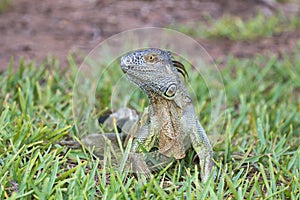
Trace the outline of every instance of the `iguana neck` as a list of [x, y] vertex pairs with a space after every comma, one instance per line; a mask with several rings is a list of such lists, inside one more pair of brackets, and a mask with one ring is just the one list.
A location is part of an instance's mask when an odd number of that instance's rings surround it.
[[185, 99], [190, 99], [186, 92], [184, 91], [176, 91], [178, 92], [174, 100], [169, 100], [157, 94], [153, 93], [148, 93], [149, 101], [149, 116], [151, 123], [152, 131], [158, 133], [159, 141], [159, 149], [160, 153], [168, 157], [172, 157], [173, 156], [177, 159], [183, 158], [185, 155], [185, 148], [183, 143], [184, 139], [183, 129], [182, 124], [182, 115], [184, 111], [183, 108], [187, 105]]

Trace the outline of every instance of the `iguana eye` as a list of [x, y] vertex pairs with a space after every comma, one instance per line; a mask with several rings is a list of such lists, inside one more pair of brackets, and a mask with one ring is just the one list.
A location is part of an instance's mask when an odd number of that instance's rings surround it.
[[151, 64], [155, 62], [157, 60], [157, 56], [152, 54], [149, 54], [145, 56], [145, 58], [146, 62]]
[[174, 96], [177, 90], [177, 86], [175, 84], [171, 84], [167, 89], [164, 94], [166, 97], [170, 98]]

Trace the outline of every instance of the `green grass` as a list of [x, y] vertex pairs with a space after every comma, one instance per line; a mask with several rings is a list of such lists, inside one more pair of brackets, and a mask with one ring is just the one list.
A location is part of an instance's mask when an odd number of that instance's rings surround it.
[[7, 8], [11, 6], [12, 2], [12, 0], [0, 0], [0, 13], [4, 12]]
[[[27, 65], [21, 62], [17, 71], [13, 72], [11, 68], [0, 74], [0, 199], [92, 199], [96, 198], [109, 199], [225, 199], [300, 199], [300, 150], [299, 146], [300, 142], [300, 60], [296, 51], [295, 55], [287, 56], [280, 60], [275, 57], [266, 58], [258, 57], [251, 59], [243, 59], [229, 58], [226, 66], [221, 72], [224, 80], [227, 98], [226, 121], [221, 141], [214, 145], [214, 151], [216, 179], [211, 178], [204, 184], [199, 181], [199, 167], [193, 160], [194, 152], [190, 151], [185, 159], [174, 163], [152, 176], [149, 181], [143, 178], [139, 181], [133, 176], [127, 173], [121, 173], [111, 167], [104, 168], [102, 162], [110, 166], [110, 161], [108, 157], [100, 160], [82, 148], [75, 148], [65, 145], [67, 141], [74, 140], [80, 135], [74, 125], [72, 111], [72, 91], [77, 67], [71, 57], [69, 69], [59, 70], [59, 64], [56, 60], [48, 59], [41, 66]], [[199, 111], [201, 111], [200, 120], [205, 126], [208, 122], [205, 117], [210, 114], [210, 106], [204, 106], [203, 101], [209, 103], [210, 97], [202, 79], [195, 73], [190, 73], [190, 83], [201, 99]], [[111, 83], [104, 87], [105, 92], [110, 93]], [[101, 98], [110, 98], [108, 93]], [[114, 65], [114, 69], [119, 69], [119, 65]], [[109, 105], [100, 105], [103, 109]], [[103, 100], [99, 104], [107, 102]]]
[[226, 15], [222, 16], [220, 19], [214, 20], [209, 18], [208, 20], [209, 24], [201, 23], [195, 26], [191, 27], [187, 25], [179, 25], [181, 24], [170, 26], [171, 28], [195, 37], [216, 38], [226, 38], [232, 40], [253, 40], [264, 37], [269, 37], [288, 31], [292, 31], [296, 29], [300, 25], [300, 21], [298, 16], [294, 15], [288, 18], [283, 15], [275, 16], [277, 15], [266, 16], [262, 13], [258, 13], [255, 17], [245, 20], [238, 16]]

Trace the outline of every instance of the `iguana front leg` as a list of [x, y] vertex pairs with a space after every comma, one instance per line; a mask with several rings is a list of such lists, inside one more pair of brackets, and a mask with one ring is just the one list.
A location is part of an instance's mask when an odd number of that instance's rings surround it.
[[196, 152], [199, 158], [200, 165], [201, 179], [205, 182], [209, 178], [213, 164], [213, 152], [212, 147], [208, 138], [203, 128], [197, 118], [192, 105], [189, 105], [183, 115], [182, 122], [183, 120], [183, 125], [185, 133], [190, 137], [190, 140], [193, 148]]
[[192, 145], [198, 156], [200, 161], [200, 166], [201, 178], [203, 182], [207, 181], [211, 173], [211, 171], [213, 164], [213, 152], [212, 147], [206, 134], [199, 121], [196, 121], [195, 129], [193, 130], [191, 135], [190, 136], [192, 143]]
[[139, 147], [141, 146], [147, 150], [148, 152], [152, 147], [154, 145], [150, 145], [154, 142], [154, 134], [151, 135], [150, 126], [151, 125], [146, 124], [144, 125], [138, 129], [138, 131], [134, 139], [133, 144], [131, 148], [131, 152], [141, 152]]
[[134, 173], [143, 173], [148, 177], [149, 177], [151, 172], [146, 163], [144, 160], [144, 157], [141, 148], [145, 148], [148, 152], [151, 148], [155, 139], [153, 133], [151, 136], [150, 125], [148, 124], [143, 124], [138, 130], [135, 136], [134, 137], [133, 143], [130, 151], [130, 155], [129, 159], [132, 165], [132, 169]]

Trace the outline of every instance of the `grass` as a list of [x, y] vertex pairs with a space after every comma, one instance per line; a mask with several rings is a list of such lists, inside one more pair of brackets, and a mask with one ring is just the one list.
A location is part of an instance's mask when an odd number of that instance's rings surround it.
[[251, 18], [245, 20], [238, 16], [226, 15], [222, 16], [219, 20], [215, 20], [208, 18], [209, 24], [201, 23], [195, 26], [191, 27], [187, 25], [174, 25], [170, 27], [179, 31], [195, 37], [216, 38], [226, 38], [232, 40], [253, 40], [264, 37], [270, 37], [287, 31], [291, 31], [296, 29], [300, 25], [300, 21], [298, 16], [293, 15], [289, 17], [285, 17], [284, 15], [276, 16], [277, 15], [265, 16], [262, 12]]
[[12, 0], [0, 0], [0, 13], [4, 12], [7, 8], [11, 6], [12, 2]]
[[[14, 73], [10, 68], [0, 74], [0, 195], [1, 199], [92, 199], [96, 198], [111, 199], [221, 199], [300, 199], [300, 147], [300, 109], [299, 105], [300, 97], [300, 60], [296, 51], [295, 55], [287, 56], [280, 60], [276, 57], [264, 58], [258, 56], [252, 59], [245, 59], [229, 58], [226, 66], [221, 72], [224, 80], [227, 98], [226, 121], [221, 141], [214, 145], [216, 179], [211, 178], [204, 184], [199, 181], [199, 167], [193, 160], [194, 152], [190, 151], [184, 160], [178, 161], [153, 175], [148, 182], [144, 177], [139, 180], [127, 173], [122, 173], [111, 167], [102, 167], [102, 163], [110, 164], [108, 156], [101, 160], [82, 148], [73, 148], [68, 145], [63, 145], [65, 141], [75, 140], [80, 135], [74, 125], [72, 111], [72, 90], [77, 67], [71, 56], [69, 69], [61, 70], [57, 61], [49, 58], [41, 66], [27, 65], [21, 62], [18, 70]], [[208, 90], [202, 88], [203, 80], [190, 72], [190, 82], [203, 101], [209, 101], [209, 95]], [[210, 107], [204, 108], [200, 106], [201, 116], [200, 120], [205, 126], [208, 122], [204, 117], [210, 113]], [[109, 92], [109, 83], [105, 92]]]
[[[185, 159], [176, 162], [155, 173], [148, 181], [142, 176], [138, 179], [126, 172], [122, 173], [113, 167], [109, 155], [100, 159], [83, 147], [74, 144], [83, 134], [75, 124], [72, 109], [73, 88], [78, 66], [73, 59], [69, 56], [69, 67], [62, 70], [58, 60], [49, 58], [41, 65], [36, 67], [34, 63], [26, 64], [21, 61], [16, 72], [11, 67], [0, 75], [0, 199], [168, 199], [300, 199], [300, 105], [300, 60], [298, 47], [293, 55], [286, 55], [282, 58], [257, 56], [250, 59], [241, 59], [229, 57], [226, 66], [221, 70], [227, 101], [225, 111], [221, 112], [226, 118], [221, 137], [214, 141], [215, 180], [212, 175], [206, 183], [200, 183], [199, 167], [193, 151], [188, 151]], [[225, 16], [217, 21], [209, 21], [213, 24], [206, 29], [201, 24], [197, 29], [179, 25], [179, 30], [190, 35], [212, 38], [227, 38], [233, 40], [253, 40], [258, 38], [271, 36], [296, 29], [300, 25], [299, 18], [288, 18], [271, 16], [267, 18], [260, 14], [251, 19], [243, 20], [239, 17]], [[209, 135], [214, 128], [209, 126], [212, 107], [211, 96], [203, 78], [189, 68], [189, 83], [195, 92], [192, 96], [195, 101], [195, 108], [201, 122]], [[95, 105], [99, 114], [110, 107], [110, 99], [113, 86], [122, 74], [118, 62], [114, 62], [108, 70], [109, 76], [102, 77], [97, 88]], [[147, 103], [142, 92], [135, 92], [127, 104], [141, 112]], [[0, 12], [6, 9], [12, 1], [4, 0], [0, 2]]]

